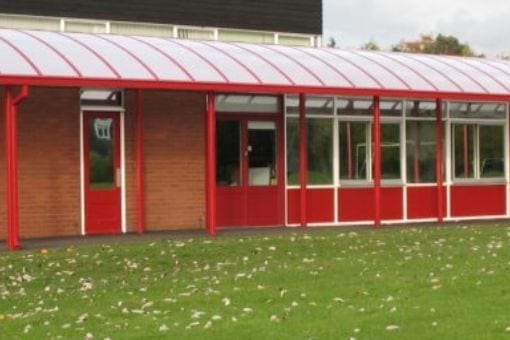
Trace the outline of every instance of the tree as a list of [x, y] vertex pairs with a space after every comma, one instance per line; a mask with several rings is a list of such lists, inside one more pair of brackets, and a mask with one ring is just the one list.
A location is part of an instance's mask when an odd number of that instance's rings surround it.
[[375, 42], [375, 41], [371, 40], [370, 41], [361, 46], [362, 51], [363, 50], [372, 51], [379, 51], [380, 49], [379, 45]]
[[467, 43], [462, 43], [455, 36], [438, 34], [435, 38], [431, 35], [424, 34], [420, 36], [420, 39], [412, 41], [407, 41], [403, 40], [392, 48], [393, 51], [413, 53], [420, 53], [433, 54], [448, 55], [471, 56], [475, 56], [475, 54], [471, 48]]

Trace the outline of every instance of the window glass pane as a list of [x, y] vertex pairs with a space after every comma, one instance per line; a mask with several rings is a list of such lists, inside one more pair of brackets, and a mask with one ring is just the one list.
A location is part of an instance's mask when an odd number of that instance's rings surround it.
[[398, 100], [381, 100], [380, 103], [381, 116], [389, 116], [398, 117], [402, 116], [403, 112], [403, 102]]
[[240, 159], [240, 125], [239, 121], [217, 121], [217, 184], [220, 186], [238, 186], [241, 182]]
[[339, 124], [339, 139], [340, 161], [340, 180], [367, 180], [368, 178], [367, 165], [370, 151], [367, 142], [367, 135], [369, 123], [363, 122], [345, 122], [341, 121]]
[[276, 185], [277, 184], [276, 167], [276, 126], [274, 122], [249, 122], [248, 127], [248, 143], [249, 165], [249, 184], [252, 185], [259, 186]]
[[218, 32], [218, 39], [222, 41], [241, 42], [245, 42], [263, 44], [270, 44], [274, 43], [274, 33], [258, 32], [241, 31], [231, 30], [226, 30], [220, 29]]
[[286, 133], [287, 143], [286, 150], [287, 148], [287, 185], [299, 185], [299, 118], [288, 117], [287, 120], [287, 129]]
[[121, 90], [101, 89], [85, 89], [81, 91], [80, 98], [80, 105], [85, 106], [98, 106], [119, 107], [123, 107], [123, 93]]
[[72, 32], [93, 33], [106, 33], [106, 22], [86, 21], [65, 20], [65, 32]]
[[309, 115], [319, 114], [322, 115], [333, 115], [334, 97], [306, 97], [306, 114]]
[[407, 157], [407, 181], [410, 183], [431, 183], [436, 181], [436, 138], [435, 121], [407, 121], [406, 126], [407, 145], [406, 149]]
[[372, 107], [373, 101], [371, 98], [337, 98], [337, 114], [341, 115], [350, 116], [373, 116], [373, 111]]
[[481, 125], [479, 128], [480, 152], [480, 177], [485, 178], [500, 178], [504, 177], [504, 126], [485, 126]]
[[89, 157], [90, 175], [90, 188], [95, 189], [106, 189], [115, 187], [114, 149], [114, 128], [113, 119], [109, 118], [94, 118], [90, 128], [90, 137], [89, 141], [90, 145]]
[[280, 113], [280, 99], [278, 96], [260, 95], [249, 95], [227, 94], [221, 94], [216, 96], [216, 109], [218, 112], [253, 113]]
[[110, 22], [110, 33], [114, 34], [133, 35], [149, 36], [158, 37], [173, 37], [173, 27], [168, 25], [148, 24], [144, 23], [122, 22]]
[[[406, 116], [410, 117], [429, 118], [436, 118], [436, 106], [437, 106], [435, 101], [425, 101], [415, 100], [413, 101], [406, 101], [405, 108], [406, 112]], [[446, 114], [446, 104], [444, 101], [442, 106], [443, 106], [442, 110], [443, 118]]]
[[308, 184], [313, 184], [317, 185], [326, 184], [332, 184], [332, 168], [333, 150], [332, 146], [333, 128], [333, 119], [307, 119], [308, 133]]
[[400, 158], [400, 128], [399, 124], [382, 124], [381, 129], [381, 144], [382, 162], [381, 166], [382, 176], [383, 179], [401, 179]]
[[39, 16], [26, 16], [20, 15], [0, 14], [0, 26], [5, 27], [17, 29], [33, 29], [51, 31], [60, 31], [60, 19], [56, 18], [51, 18]]
[[468, 118], [497, 119], [505, 119], [506, 115], [506, 104], [500, 103], [473, 103], [459, 102], [450, 103], [450, 114], [452, 118]]
[[177, 31], [177, 37], [181, 39], [202, 40], [213, 40], [214, 38], [214, 31], [211, 29], [188, 28], [178, 28]]
[[453, 127], [454, 141], [453, 139], [454, 147], [454, 172], [455, 178], [474, 178], [474, 152], [475, 130], [475, 125], [463, 124], [454, 124]]
[[312, 45], [310, 36], [306, 36], [286, 35], [280, 34], [278, 38], [278, 43], [282, 45], [293, 46], [310, 46]]
[[[307, 96], [305, 101], [306, 107], [306, 115], [333, 115], [334, 99], [335, 98], [331, 97]], [[287, 114], [299, 114], [299, 96], [287, 96], [286, 104], [287, 108], [286, 110]]]

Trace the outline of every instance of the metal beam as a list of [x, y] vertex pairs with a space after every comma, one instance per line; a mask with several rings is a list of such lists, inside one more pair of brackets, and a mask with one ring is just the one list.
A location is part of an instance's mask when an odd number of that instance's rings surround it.
[[6, 160], [7, 170], [6, 168], [7, 192], [7, 241], [9, 250], [18, 250], [21, 246], [19, 232], [19, 205], [18, 182], [18, 147], [17, 143], [18, 139], [18, 123], [17, 119], [18, 107], [21, 102], [29, 96], [29, 86], [22, 86], [20, 93], [14, 97], [12, 88], [6, 86], [5, 101], [5, 112]]
[[206, 221], [208, 234], [215, 237], [217, 231], [217, 218], [216, 189], [216, 120], [215, 93], [209, 92], [207, 96], [206, 125]]
[[380, 228], [381, 224], [381, 163], [382, 159], [381, 154], [381, 130], [380, 107], [380, 97], [376, 96], [373, 99], [373, 143], [374, 147], [373, 154], [373, 167], [374, 171], [373, 175], [374, 187], [374, 228]]
[[307, 193], [308, 171], [308, 152], [307, 148], [308, 136], [308, 132], [306, 118], [306, 97], [302, 92], [299, 96], [299, 168], [300, 190], [300, 223], [302, 227], [307, 227]]

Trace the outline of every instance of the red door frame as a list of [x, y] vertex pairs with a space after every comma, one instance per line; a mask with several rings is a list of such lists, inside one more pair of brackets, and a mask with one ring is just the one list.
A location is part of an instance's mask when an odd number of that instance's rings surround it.
[[[83, 113], [83, 153], [84, 175], [84, 180], [83, 187], [84, 191], [85, 227], [85, 234], [120, 234], [122, 229], [122, 183], [121, 172], [116, 169], [122, 169], [121, 150], [121, 137], [120, 116], [120, 112], [107, 112], [85, 111]], [[90, 135], [89, 137], [91, 123], [94, 118], [112, 118], [114, 122], [114, 182], [117, 183], [114, 189], [109, 190], [110, 192], [114, 192], [118, 199], [117, 207], [118, 205], [119, 225], [117, 226], [113, 226], [105, 231], [95, 230], [90, 226], [88, 217], [90, 213], [88, 208], [91, 195], [89, 187], [90, 179], [90, 166], [89, 162], [90, 144]]]
[[[231, 190], [240, 190], [244, 201], [243, 208], [243, 219], [248, 227], [248, 207], [247, 205], [250, 188], [249, 182], [249, 156], [245, 155], [243, 150], [247, 150], [248, 144], [248, 123], [252, 121], [261, 122], [274, 122], [276, 125], [276, 147], [277, 157], [276, 161], [277, 177], [277, 183], [275, 186], [278, 192], [278, 211], [277, 224], [268, 226], [280, 226], [284, 224], [285, 208], [285, 188], [284, 161], [285, 163], [284, 146], [283, 115], [279, 113], [272, 113], [268, 114], [262, 113], [217, 113], [217, 122], [222, 121], [236, 121], [240, 122], [240, 147], [241, 153], [240, 157], [241, 181], [241, 185]], [[242, 225], [237, 227], [244, 227]]]

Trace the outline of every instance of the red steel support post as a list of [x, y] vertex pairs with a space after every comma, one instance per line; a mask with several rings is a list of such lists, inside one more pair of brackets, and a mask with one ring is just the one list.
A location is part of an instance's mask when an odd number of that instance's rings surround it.
[[374, 141], [373, 143], [374, 147], [373, 156], [373, 167], [374, 171], [373, 175], [374, 185], [374, 228], [380, 228], [381, 224], [381, 158], [381, 130], [380, 107], [380, 99], [377, 95], [373, 99], [373, 137]]
[[438, 222], [443, 222], [443, 218], [444, 214], [443, 210], [444, 204], [443, 183], [444, 177], [444, 166], [443, 143], [444, 145], [443, 136], [444, 136], [443, 127], [442, 114], [443, 116], [442, 108], [442, 104], [443, 104], [441, 99], [436, 99], [436, 169], [437, 191], [437, 212]]
[[299, 96], [299, 151], [300, 197], [300, 223], [302, 227], [307, 227], [307, 195], [308, 169], [308, 151], [307, 146], [308, 136], [306, 116], [306, 97], [302, 92]]
[[212, 91], [207, 94], [206, 130], [206, 192], [206, 218], [207, 230], [210, 236], [215, 236], [217, 231], [216, 206], [216, 118], [215, 95]]
[[145, 222], [144, 176], [144, 168], [143, 145], [144, 106], [143, 105], [143, 91], [139, 89], [136, 93], [136, 167], [137, 189], [137, 234], [143, 234], [145, 229], [144, 220]]
[[29, 92], [28, 86], [22, 86], [20, 94], [14, 97], [11, 88], [6, 88], [5, 101], [5, 125], [6, 147], [6, 159], [7, 169], [6, 173], [7, 185], [7, 230], [8, 234], [7, 239], [9, 250], [15, 250], [20, 248], [19, 231], [19, 215], [18, 180], [17, 129], [17, 109], [19, 104], [28, 96]]

